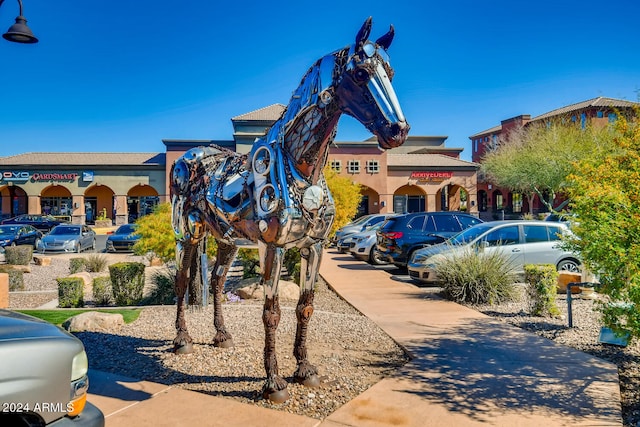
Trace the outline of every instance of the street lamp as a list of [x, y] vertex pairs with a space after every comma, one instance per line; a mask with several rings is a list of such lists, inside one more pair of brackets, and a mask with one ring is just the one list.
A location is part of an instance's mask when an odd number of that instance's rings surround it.
[[[2, 37], [9, 41], [20, 43], [37, 43], [38, 39], [34, 36], [32, 32], [26, 24], [27, 20], [23, 15], [23, 9], [22, 0], [17, 0], [19, 5], [19, 16], [14, 20], [16, 21]], [[5, 0], [0, 0], [0, 7], [1, 7]]]

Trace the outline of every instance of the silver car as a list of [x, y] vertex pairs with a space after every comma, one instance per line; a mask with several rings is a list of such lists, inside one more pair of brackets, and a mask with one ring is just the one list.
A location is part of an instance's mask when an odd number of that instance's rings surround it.
[[76, 225], [64, 224], [55, 227], [41, 239], [36, 248], [37, 251], [42, 253], [49, 252], [72, 252], [79, 253], [84, 250], [90, 249], [95, 250], [96, 246], [96, 234], [92, 229], [85, 225]]
[[408, 272], [411, 278], [419, 282], [432, 284], [439, 283], [436, 271], [436, 265], [438, 260], [453, 256], [467, 250], [478, 250], [486, 253], [499, 252], [509, 257], [517, 274], [524, 274], [524, 264], [554, 264], [559, 271], [581, 272], [581, 263], [576, 255], [563, 249], [561, 245], [561, 236], [569, 231], [568, 227], [561, 223], [545, 221], [529, 221], [515, 220], [513, 221], [495, 221], [478, 224], [463, 231], [443, 243], [419, 250], [414, 253], [408, 264]]
[[375, 249], [377, 238], [376, 232], [384, 223], [382, 222], [368, 228], [364, 231], [351, 235], [346, 239], [349, 239], [349, 250], [352, 256], [356, 258], [367, 262], [374, 265], [378, 265], [389, 264]]
[[344, 238], [353, 234], [363, 231], [369, 227], [382, 222], [388, 218], [391, 214], [368, 214], [370, 215], [365, 215], [358, 218], [354, 221], [344, 226], [337, 230], [332, 240], [336, 245], [339, 251], [343, 253], [348, 252], [348, 244], [345, 245]]
[[100, 410], [87, 401], [88, 383], [88, 362], [82, 341], [58, 327], [27, 315], [0, 309], [0, 400], [0, 426], [73, 426], [100, 427], [104, 426], [104, 416]]

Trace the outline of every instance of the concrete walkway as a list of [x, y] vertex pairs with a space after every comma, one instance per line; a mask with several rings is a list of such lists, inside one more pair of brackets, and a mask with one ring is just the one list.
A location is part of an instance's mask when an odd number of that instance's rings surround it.
[[91, 371], [90, 401], [104, 411], [108, 426], [316, 426], [328, 427], [351, 426], [365, 427], [402, 426], [622, 426], [617, 366], [498, 321], [468, 308], [441, 299], [413, 285], [394, 280], [388, 273], [333, 251], [326, 251], [320, 273], [335, 291], [378, 325], [412, 355], [413, 360], [391, 377], [384, 379], [325, 419], [318, 420], [240, 403], [232, 400], [95, 371]]

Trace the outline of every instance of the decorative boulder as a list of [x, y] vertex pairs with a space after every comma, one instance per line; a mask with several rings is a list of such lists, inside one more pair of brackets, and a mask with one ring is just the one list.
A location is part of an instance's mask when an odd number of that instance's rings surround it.
[[75, 277], [82, 278], [84, 283], [84, 286], [87, 287], [91, 285], [93, 280], [91, 276], [88, 272], [79, 272], [70, 275], [67, 277]]
[[118, 329], [124, 325], [124, 320], [122, 315], [118, 313], [110, 313], [90, 311], [72, 317], [63, 323], [63, 328], [70, 332], [110, 332]]
[[51, 257], [41, 256], [34, 256], [33, 258], [35, 265], [42, 266], [50, 266], [51, 264], [52, 259]]
[[[253, 279], [254, 283], [239, 288], [234, 291], [241, 299], [264, 299], [264, 292], [262, 286]], [[279, 292], [279, 296], [281, 299], [294, 300], [298, 301], [300, 294], [300, 287], [295, 283], [290, 281], [280, 280], [278, 284]], [[247, 283], [243, 281], [242, 283]]]

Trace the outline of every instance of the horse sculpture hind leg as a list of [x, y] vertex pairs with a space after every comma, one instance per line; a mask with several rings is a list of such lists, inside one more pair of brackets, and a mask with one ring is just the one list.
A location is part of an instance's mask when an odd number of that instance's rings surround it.
[[190, 277], [189, 272], [195, 256], [197, 256], [197, 244], [189, 243], [184, 242], [180, 246], [180, 251], [179, 268], [176, 277], [175, 286], [175, 290], [177, 298], [176, 323], [176, 328], [177, 334], [173, 342], [175, 353], [180, 354], [190, 353], [193, 351], [192, 346], [192, 339], [188, 332], [184, 315], [185, 307], [184, 300], [186, 292], [189, 286]]
[[217, 240], [217, 246], [218, 248], [216, 260], [214, 264], [211, 280], [211, 286], [214, 296], [214, 324], [216, 331], [213, 341], [215, 347], [226, 348], [233, 347], [233, 342], [231, 334], [226, 330], [222, 310], [223, 291], [224, 285], [229, 268], [234, 259], [237, 252], [237, 246]]
[[317, 277], [322, 254], [322, 243], [317, 243], [308, 248], [300, 248], [301, 258], [300, 289], [300, 295], [296, 309], [297, 327], [294, 345], [294, 355], [297, 361], [297, 368], [294, 374], [294, 378], [297, 382], [310, 387], [317, 387], [320, 383], [316, 367], [309, 363], [307, 356], [306, 340], [308, 324], [313, 313], [314, 288]]

